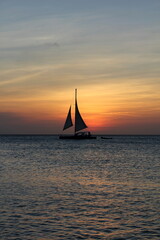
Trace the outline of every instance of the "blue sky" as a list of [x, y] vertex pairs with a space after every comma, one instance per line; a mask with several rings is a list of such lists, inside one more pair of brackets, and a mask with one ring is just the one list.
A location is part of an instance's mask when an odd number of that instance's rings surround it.
[[[64, 110], [64, 106], [61, 100], [61, 96], [65, 96], [63, 102], [70, 101], [70, 95], [77, 86], [81, 91], [82, 96], [86, 95], [85, 90], [89, 88], [92, 92], [90, 98], [98, 98], [100, 106], [104, 100], [109, 101], [112, 108], [108, 111], [106, 103], [101, 113], [97, 112], [98, 106], [90, 113], [95, 116], [96, 113], [104, 119], [106, 114], [111, 115], [111, 111], [115, 111], [118, 117], [121, 111], [122, 116], [128, 118], [128, 114], [134, 116], [140, 112], [139, 105], [144, 106], [145, 114], [142, 110], [142, 119], [146, 118], [150, 119], [152, 114], [157, 120], [159, 116], [159, 110], [158, 105], [160, 101], [159, 96], [160, 84], [159, 80], [160, 74], [160, 2], [159, 0], [84, 0], [44, 0], [0, 0], [0, 52], [1, 56], [0, 61], [0, 114], [7, 119], [11, 120], [13, 115], [21, 121], [22, 129], [18, 130], [18, 125], [15, 130], [21, 132], [23, 128], [23, 121], [28, 117], [32, 115], [32, 111], [37, 111], [33, 108], [30, 112], [28, 108], [31, 102], [38, 110], [37, 116], [48, 115], [55, 124], [57, 120], [54, 116], [50, 116], [49, 110], [41, 109], [41, 103], [46, 101], [46, 107], [53, 105], [53, 110], [58, 108]], [[136, 108], [131, 110], [132, 114], [125, 110], [124, 106], [127, 101], [135, 104]], [[156, 120], [154, 131], [152, 129], [149, 131], [154, 133], [159, 126]], [[8, 129], [8, 125], [2, 124], [0, 130]], [[107, 129], [105, 131], [121, 131], [116, 128]], [[29, 131], [26, 126], [28, 123], [24, 122], [24, 131]], [[31, 122], [28, 129], [34, 129]], [[47, 119], [38, 119], [40, 122], [47, 121]], [[22, 101], [24, 108], [27, 111], [22, 111]], [[59, 109], [59, 116], [63, 115]], [[11, 126], [10, 131], [16, 126]], [[54, 130], [54, 126], [50, 127]], [[138, 127], [135, 131], [139, 131]]]

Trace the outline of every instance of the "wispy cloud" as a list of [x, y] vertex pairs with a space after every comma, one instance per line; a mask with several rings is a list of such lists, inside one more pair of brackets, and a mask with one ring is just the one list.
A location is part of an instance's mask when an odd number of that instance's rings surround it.
[[[141, 0], [130, 1], [124, 0], [120, 1], [116, 0], [110, 1], [103, 0], [77, 1], [73, 0], [63, 1], [39, 0], [39, 5], [32, 0], [24, 1], [17, 0], [9, 1], [8, 0], [0, 2], [0, 21], [1, 27], [0, 50], [0, 93], [1, 107], [0, 111], [8, 113], [8, 120], [18, 116], [10, 115], [8, 111], [12, 109], [11, 102], [15, 102], [14, 111], [17, 105], [24, 101], [26, 106], [32, 102], [35, 108], [40, 107], [41, 100], [49, 99], [57, 103], [61, 100], [61, 106], [63, 109], [62, 102], [68, 98], [69, 90], [77, 87], [83, 89], [90, 89], [90, 94], [97, 98], [99, 102], [103, 102], [104, 108], [101, 109], [103, 115], [103, 110], [110, 106], [110, 111], [119, 111], [116, 109], [121, 107], [122, 113], [128, 107], [126, 103], [134, 101], [136, 108], [132, 108], [134, 113], [139, 111], [139, 105], [147, 107], [150, 100], [151, 104], [149, 110], [153, 109], [157, 112], [159, 98], [160, 54], [160, 47], [159, 43], [160, 35], [159, 1]], [[39, 101], [39, 106], [35, 105], [35, 101]], [[20, 123], [24, 120], [20, 118]], [[19, 111], [23, 109], [20, 106]]]

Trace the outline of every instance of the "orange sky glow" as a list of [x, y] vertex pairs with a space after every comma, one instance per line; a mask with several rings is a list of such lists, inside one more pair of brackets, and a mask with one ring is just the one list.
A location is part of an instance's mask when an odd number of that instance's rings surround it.
[[[0, 43], [1, 58], [0, 63], [0, 134], [61, 134], [70, 104], [73, 108], [72, 114], [74, 118], [74, 89], [78, 88], [78, 103], [81, 114], [90, 130], [96, 134], [160, 134], [160, 58], [158, 54], [160, 47], [159, 41], [160, 37], [160, 17], [157, 11], [160, 1], [149, 2], [141, 1], [138, 6], [134, 2], [130, 3], [123, 2], [116, 4], [101, 0], [102, 4], [97, 4], [95, 0], [92, 6], [86, 2], [84, 7], [82, 2], [63, 8], [63, 4], [49, 2], [45, 5], [46, 13], [44, 9], [44, 2], [40, 1], [39, 7], [33, 3], [15, 0], [13, 4], [8, 5], [5, 1], [0, 7], [0, 18], [2, 29]], [[72, 128], [69, 132], [73, 132]]]

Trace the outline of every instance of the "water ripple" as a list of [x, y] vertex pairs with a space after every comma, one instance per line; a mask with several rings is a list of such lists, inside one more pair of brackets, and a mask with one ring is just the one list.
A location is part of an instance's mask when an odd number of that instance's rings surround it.
[[0, 169], [1, 187], [0, 202], [1, 206], [0, 213], [1, 219], [0, 223], [1, 239], [12, 240], [40, 240], [89, 239], [126, 240], [149, 239], [160, 240], [159, 203], [159, 173], [160, 137], [156, 136], [146, 137], [142, 136], [136, 137], [130, 136], [126, 137], [114, 136], [112, 140], [104, 141], [101, 139], [94, 141], [80, 142], [68, 141], [59, 141], [55, 136], [0, 136]]

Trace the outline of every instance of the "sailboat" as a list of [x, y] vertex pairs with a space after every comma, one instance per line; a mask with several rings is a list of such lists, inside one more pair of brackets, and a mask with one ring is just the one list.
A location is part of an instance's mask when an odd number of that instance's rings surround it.
[[73, 123], [71, 115], [71, 106], [70, 106], [66, 119], [63, 129], [63, 131], [73, 126], [74, 126], [74, 134], [72, 135], [60, 135], [59, 138], [62, 139], [96, 139], [96, 136], [91, 135], [90, 131], [84, 132], [79, 131], [87, 128], [87, 126], [82, 117], [80, 113], [78, 108], [77, 97], [77, 89], [75, 89], [75, 112], [74, 125]]

